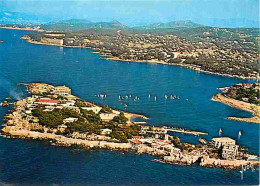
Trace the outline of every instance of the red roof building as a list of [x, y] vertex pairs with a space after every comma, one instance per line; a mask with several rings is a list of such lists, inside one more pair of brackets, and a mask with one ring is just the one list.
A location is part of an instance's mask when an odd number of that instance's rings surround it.
[[38, 99], [36, 102], [36, 103], [41, 104], [54, 105], [56, 105], [60, 102], [58, 100], [48, 99]]
[[133, 139], [141, 139], [143, 137], [141, 136], [132, 136]]
[[142, 144], [142, 142], [138, 140], [133, 140], [130, 142], [137, 144]]

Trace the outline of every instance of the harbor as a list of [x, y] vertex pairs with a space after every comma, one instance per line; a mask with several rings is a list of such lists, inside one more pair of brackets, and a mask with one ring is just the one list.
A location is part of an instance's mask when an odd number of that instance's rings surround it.
[[[1, 64], [2, 71], [0, 92], [1, 96], [0, 101], [4, 101], [6, 97], [15, 97], [16, 93], [25, 99], [27, 92], [23, 94], [19, 91], [25, 89], [21, 86], [15, 86], [20, 82], [45, 82], [56, 85], [66, 85], [70, 87], [74, 95], [97, 105], [110, 105], [114, 110], [115, 106], [125, 111], [118, 100], [118, 95], [135, 94], [139, 96], [140, 100], [135, 102], [129, 101], [126, 112], [138, 113], [149, 117], [146, 125], [154, 125], [175, 127], [200, 131], [209, 132], [208, 136], [199, 136], [209, 141], [214, 137], [218, 136], [218, 130], [222, 129], [222, 136], [226, 136], [236, 140], [237, 144], [248, 147], [250, 153], [258, 155], [259, 145], [258, 138], [259, 125], [225, 119], [229, 116], [251, 117], [251, 114], [211, 100], [212, 96], [217, 93], [216, 87], [223, 87], [246, 81], [241, 79], [222, 77], [195, 72], [177, 67], [136, 63], [125, 64], [113, 61], [108, 63], [92, 53], [87, 49], [64, 48], [40, 45], [34, 45], [18, 39], [27, 32], [0, 29], [1, 35], [6, 42], [2, 46], [2, 53], [6, 54], [4, 58], [6, 62]], [[259, 181], [258, 177], [259, 171], [255, 165], [256, 171], [244, 171], [244, 180], [240, 178], [240, 169], [234, 171], [224, 170], [220, 168], [209, 168], [199, 167], [196, 163], [190, 166], [171, 165], [167, 163], [152, 162], [157, 156], [143, 154], [137, 155], [132, 152], [122, 152], [115, 150], [88, 150], [73, 145], [69, 148], [57, 147], [47, 140], [40, 141], [31, 139], [22, 140], [0, 137], [2, 153], [1, 163], [3, 170], [0, 174], [0, 178], [8, 183], [25, 184], [73, 184], [77, 183], [96, 184], [103, 184], [107, 183], [114, 184], [159, 184], [169, 185], [173, 183], [177, 185], [186, 184], [207, 185], [230, 184], [239, 185], [244, 184], [257, 185]], [[187, 141], [192, 144], [197, 142], [199, 138], [189, 134], [185, 135], [178, 134], [182, 142]], [[179, 95], [181, 99], [172, 100], [163, 98], [165, 94], [172, 94]], [[0, 107], [0, 113], [2, 120], [9, 109], [9, 107]], [[99, 93], [108, 95], [103, 101], [94, 95]], [[112, 172], [117, 174], [117, 181], [111, 176]], [[238, 131], [242, 131], [242, 136], [238, 140]], [[158, 95], [156, 103], [153, 95]], [[149, 93], [151, 93], [151, 101], [149, 101]], [[95, 176], [101, 172], [103, 176]], [[184, 100], [188, 98], [188, 103]]]
[[[107, 106], [98, 106], [81, 99], [73, 95], [71, 89], [65, 85], [61, 86], [55, 86], [43, 83], [30, 83], [27, 87], [30, 96], [14, 103], [14, 109], [4, 117], [5, 123], [2, 130], [3, 134], [9, 136], [16, 138], [37, 139], [52, 141], [52, 145], [69, 147], [74, 146], [82, 147], [87, 149], [100, 148], [128, 151], [133, 151], [140, 155], [144, 153], [162, 157], [160, 158], [163, 162], [184, 165], [191, 165], [197, 163], [201, 166], [214, 167], [218, 167], [230, 169], [236, 169], [248, 165], [259, 165], [259, 161], [258, 156], [239, 150], [239, 145], [237, 145], [235, 140], [228, 137], [222, 137], [222, 129], [219, 130], [219, 137], [214, 138], [210, 141], [200, 138], [199, 145], [181, 142], [180, 138], [168, 134], [169, 132], [186, 134], [198, 136], [203, 135], [208, 135], [208, 133], [186, 129], [164, 126], [157, 126], [141, 125], [144, 123], [135, 123], [131, 121], [131, 118], [140, 116], [139, 115], [111, 109]], [[239, 139], [243, 133], [239, 131]]]

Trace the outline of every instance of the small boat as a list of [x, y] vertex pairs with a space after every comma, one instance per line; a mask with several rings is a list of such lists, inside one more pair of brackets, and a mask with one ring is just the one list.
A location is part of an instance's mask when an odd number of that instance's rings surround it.
[[4, 43], [4, 40], [0, 40], [0, 43]]
[[240, 132], [239, 130], [238, 135], [239, 140], [242, 134], [241, 130]]
[[219, 131], [219, 135], [220, 137], [222, 133], [222, 129], [220, 127]]

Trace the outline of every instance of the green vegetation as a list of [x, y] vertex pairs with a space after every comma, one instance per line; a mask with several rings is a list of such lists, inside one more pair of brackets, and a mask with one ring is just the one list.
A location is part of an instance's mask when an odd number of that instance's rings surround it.
[[182, 151], [184, 148], [184, 144], [182, 143], [181, 142], [179, 137], [173, 136], [173, 139], [171, 141], [173, 145], [177, 148], [181, 149]]
[[97, 124], [101, 124], [101, 119], [99, 115], [94, 113], [93, 111], [81, 110], [81, 113], [84, 118], [90, 123]]
[[94, 133], [99, 133], [101, 128], [102, 128], [102, 125], [100, 125], [93, 123], [89, 123], [87, 122], [83, 119], [78, 119], [80, 120], [70, 123], [66, 123], [67, 127], [65, 131], [65, 134], [72, 134], [73, 132], [86, 133], [86, 132], [91, 134]]
[[66, 123], [67, 127], [66, 132], [68, 134], [70, 134], [74, 132], [81, 132], [98, 133], [101, 127], [101, 121], [100, 116], [91, 111], [88, 111], [82, 110], [82, 114], [80, 114], [75, 111], [68, 109], [55, 109], [52, 111], [46, 112], [40, 107], [38, 107], [38, 108], [32, 111], [33, 116], [38, 117], [39, 119], [39, 123], [40, 125], [52, 128], [57, 128], [57, 126], [63, 124], [63, 119], [70, 118], [68, 117], [78, 118], [78, 120], [74, 122], [70, 123]]
[[100, 113], [112, 113], [112, 109], [110, 107], [106, 106], [102, 106], [102, 110], [101, 108]]
[[112, 121], [113, 121], [120, 124], [125, 124], [128, 120], [125, 116], [123, 112], [120, 112], [119, 116], [115, 116]]
[[[195, 24], [189, 21], [150, 25], [143, 27], [128, 28], [118, 27], [96, 27], [95, 24], [91, 27], [83, 27], [82, 29], [70, 30], [70, 25], [78, 24], [82, 26], [81, 23], [75, 23], [75, 19], [67, 22], [51, 24], [51, 29], [47, 27], [44, 29], [56, 30], [61, 30], [58, 32], [54, 32], [51, 34], [63, 33], [62, 39], [65, 46], [77, 46], [88, 47], [98, 49], [101, 55], [105, 55], [111, 57], [117, 57], [121, 60], [156, 60], [163, 61], [170, 64], [180, 64], [184, 63], [188, 65], [195, 65], [203, 70], [221, 74], [225, 74], [249, 77], [257, 77], [259, 74], [258, 50], [259, 32], [258, 28], [223, 28], [211, 27]], [[56, 38], [56, 36], [50, 36], [50, 32], [37, 32], [27, 34], [33, 41], [41, 41], [41, 37]], [[64, 29], [60, 29], [59, 24], [63, 24]], [[115, 22], [111, 25], [121, 25]], [[93, 23], [82, 23], [86, 24], [94, 24]]]
[[260, 98], [259, 100], [260, 92], [259, 85], [255, 84], [243, 84], [231, 86], [228, 90], [226, 94], [228, 96], [238, 100], [259, 105], [260, 103]]
[[112, 129], [112, 133], [110, 135], [111, 138], [114, 138], [120, 141], [121, 142], [128, 142], [127, 138], [128, 139], [131, 139], [133, 135], [134, 136], [138, 135], [140, 131], [140, 126], [136, 125], [120, 125], [117, 123], [113, 121], [112, 121], [107, 124], [107, 125], [108, 128]]
[[85, 104], [84, 104], [82, 100], [76, 100], [76, 106], [80, 108], [81, 107], [85, 107], [87, 105]]
[[63, 123], [63, 118], [62, 114], [58, 111], [44, 112], [42, 108], [41, 107], [37, 107], [39, 108], [33, 110], [32, 113], [33, 116], [38, 117], [39, 121], [39, 124], [43, 126], [52, 127], [50, 128], [55, 128]]
[[[109, 122], [102, 122], [101, 118], [100, 118], [99, 114], [95, 114], [93, 111], [89, 111], [81, 109], [81, 113], [68, 109], [55, 109], [52, 111], [43, 111], [43, 108], [39, 106], [32, 111], [33, 116], [38, 117], [40, 125], [48, 127], [53, 129], [59, 127], [57, 126], [63, 124], [63, 120], [70, 117], [77, 118], [79, 119], [77, 121], [65, 123], [67, 127], [63, 135], [70, 135], [74, 132], [93, 134], [91, 133], [100, 134], [100, 129], [105, 128], [113, 129], [109, 137], [116, 139], [120, 142], [128, 142], [128, 139], [131, 139], [133, 135], [138, 135], [140, 131], [140, 126], [136, 125], [126, 125], [127, 120], [128, 120], [125, 116], [123, 112], [122, 112], [112, 120]], [[106, 106], [103, 107], [103, 112], [113, 112], [110, 108]], [[62, 134], [59, 130], [56, 134]], [[81, 104], [81, 101], [76, 103]]]

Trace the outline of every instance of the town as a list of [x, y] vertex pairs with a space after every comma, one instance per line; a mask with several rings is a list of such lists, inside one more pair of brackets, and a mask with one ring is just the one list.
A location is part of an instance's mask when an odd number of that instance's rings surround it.
[[175, 29], [153, 29], [149, 28], [145, 29], [135, 28], [130, 29], [126, 28], [94, 28], [77, 31], [59, 30], [58, 25], [55, 30], [55, 23], [51, 28], [47, 27], [39, 32], [30, 33], [21, 38], [33, 43], [62, 46], [71, 47], [85, 47], [95, 49], [102, 56], [106, 56], [107, 59], [123, 61], [144, 62], [158, 63], [172, 65], [176, 65], [198, 71], [234, 77], [247, 78], [259, 78], [258, 50], [257, 46], [259, 41], [259, 36], [257, 30], [253, 29], [234, 29], [200, 26], [202, 27]]
[[15, 101], [11, 111], [7, 113], [4, 119], [5, 122], [2, 129], [2, 134], [16, 138], [39, 139], [44, 139], [50, 141], [53, 145], [62, 146], [75, 146], [89, 149], [94, 148], [104, 148], [127, 151], [133, 151], [139, 154], [144, 153], [155, 155], [158, 161], [175, 164], [184, 165], [188, 165], [197, 164], [201, 166], [214, 167], [220, 167], [230, 169], [236, 169], [242, 166], [253, 165], [259, 165], [259, 158], [255, 155], [249, 154], [247, 150], [237, 145], [235, 140], [228, 137], [217, 136], [210, 141], [200, 138], [198, 145], [181, 142], [180, 138], [170, 134], [167, 132], [178, 132], [196, 136], [207, 135], [207, 133], [164, 126], [158, 127], [157, 126], [143, 125], [142, 122], [134, 122], [131, 118], [138, 117], [147, 119], [145, 116], [112, 109], [107, 106], [99, 106], [81, 99], [73, 95], [71, 89], [66, 86], [55, 86], [43, 83], [32, 83], [27, 85], [29, 96], [21, 100]]

